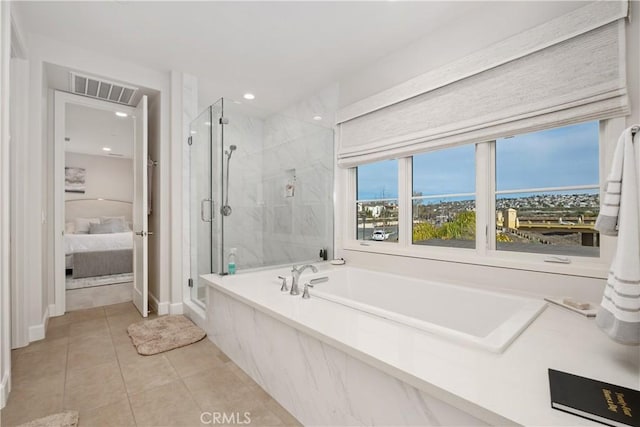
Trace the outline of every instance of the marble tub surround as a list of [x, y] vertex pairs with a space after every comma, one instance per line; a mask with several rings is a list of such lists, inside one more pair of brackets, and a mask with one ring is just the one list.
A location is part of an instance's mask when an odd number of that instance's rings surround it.
[[219, 347], [255, 381], [305, 425], [316, 426], [413, 425], [417, 426], [462, 425], [466, 426], [489, 425], [448, 404], [333, 347], [221, 292], [214, 291], [210, 302], [211, 323], [216, 332], [213, 338]]
[[[388, 395], [378, 403], [359, 404], [372, 389], [394, 389], [402, 393], [413, 409], [402, 409], [410, 418], [395, 420], [401, 424], [423, 424], [560, 425], [598, 425], [590, 421], [550, 408], [547, 368], [552, 368], [637, 389], [640, 369], [640, 348], [623, 346], [612, 342], [595, 327], [592, 320], [551, 305], [500, 355], [451, 342], [426, 332], [404, 326], [318, 298], [306, 300], [279, 292], [280, 284], [276, 276], [290, 274], [286, 268], [227, 277], [203, 276], [210, 284], [208, 301], [209, 335], [218, 346], [270, 394], [305, 424], [326, 423], [339, 419], [346, 424], [380, 424], [392, 413], [386, 410], [395, 399]], [[342, 267], [319, 264], [324, 271]], [[459, 422], [449, 421], [447, 417], [461, 417]], [[432, 421], [428, 421], [427, 414], [435, 414]]]

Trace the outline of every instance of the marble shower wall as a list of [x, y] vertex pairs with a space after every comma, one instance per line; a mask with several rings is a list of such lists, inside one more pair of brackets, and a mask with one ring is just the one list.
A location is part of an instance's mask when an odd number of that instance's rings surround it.
[[[222, 218], [223, 223], [224, 255], [226, 264], [231, 247], [237, 249], [237, 269], [244, 269], [264, 266], [263, 241], [263, 217], [264, 207], [262, 202], [263, 180], [263, 134], [264, 122], [259, 118], [238, 112], [234, 108], [229, 108], [225, 106], [225, 117], [229, 119], [229, 123], [224, 126], [224, 134], [223, 151], [228, 150], [230, 145], [236, 145], [237, 149], [233, 152], [230, 162], [229, 189], [229, 204], [232, 208], [232, 214]], [[222, 171], [224, 175], [222, 182], [226, 182], [227, 157], [223, 154], [223, 166]]]
[[[329, 257], [333, 257], [333, 189], [334, 137], [332, 124], [337, 106], [338, 96], [337, 86], [332, 86], [318, 94], [276, 115], [267, 118], [264, 123], [263, 182], [263, 249], [265, 265], [290, 264], [305, 261], [317, 260], [321, 248], [329, 248]], [[314, 120], [313, 116], [321, 116], [323, 120]]]
[[[333, 257], [333, 182], [334, 146], [333, 123], [338, 100], [337, 86], [333, 86], [304, 101], [275, 115], [268, 116], [246, 105], [224, 100], [223, 115], [229, 122], [223, 126], [222, 148], [217, 134], [213, 136], [214, 161], [212, 182], [217, 224], [222, 221], [221, 230], [213, 230], [214, 239], [223, 238], [223, 265], [225, 272], [230, 248], [237, 248], [237, 269], [243, 269], [318, 260], [320, 248], [329, 248], [329, 257]], [[199, 264], [205, 265], [211, 250], [206, 247], [208, 240], [200, 237], [209, 234], [206, 224], [191, 229], [191, 255], [200, 258]], [[229, 203], [233, 213], [226, 217], [220, 217], [220, 208], [224, 202], [227, 161], [223, 153], [231, 144], [237, 147], [231, 158], [229, 182]], [[201, 197], [191, 200], [190, 218], [194, 224], [198, 224]], [[198, 189], [207, 177], [191, 174], [190, 179], [191, 187]], [[206, 153], [196, 157], [193, 162], [208, 161]], [[323, 120], [314, 120], [313, 116], [322, 116]]]

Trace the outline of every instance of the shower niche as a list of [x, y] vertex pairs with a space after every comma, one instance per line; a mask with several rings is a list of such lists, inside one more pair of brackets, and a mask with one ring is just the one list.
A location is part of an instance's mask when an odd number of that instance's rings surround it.
[[226, 99], [221, 99], [200, 114], [190, 125], [189, 157], [190, 274], [192, 287], [192, 301], [204, 304], [204, 288], [198, 277], [202, 274], [228, 274], [228, 261], [231, 250], [235, 249], [236, 270], [240, 273], [249, 269], [317, 261], [320, 248], [328, 248], [328, 256], [333, 257], [333, 189], [334, 135], [332, 129], [319, 125], [310, 118], [291, 117], [281, 114], [269, 114], [244, 104]]

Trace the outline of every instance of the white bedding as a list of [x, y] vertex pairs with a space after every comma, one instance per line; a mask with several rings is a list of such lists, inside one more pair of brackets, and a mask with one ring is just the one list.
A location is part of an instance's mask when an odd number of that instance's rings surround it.
[[130, 230], [126, 232], [103, 234], [65, 234], [64, 238], [65, 250], [65, 255], [79, 252], [102, 251], [121, 249], [133, 249], [133, 234]]

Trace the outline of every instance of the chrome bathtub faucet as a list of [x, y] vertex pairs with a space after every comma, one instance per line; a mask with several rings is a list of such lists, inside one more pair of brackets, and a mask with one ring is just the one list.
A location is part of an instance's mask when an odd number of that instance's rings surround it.
[[307, 288], [311, 287], [313, 287], [315, 286], [309, 283], [305, 283], [304, 286], [302, 297], [304, 299], [308, 299], [310, 298], [309, 289]]
[[321, 283], [326, 282], [330, 279], [326, 276], [322, 277], [316, 278], [315, 279], [311, 279], [309, 282], [304, 284], [304, 287], [302, 297], [304, 299], [308, 299], [310, 298], [309, 287], [313, 288], [315, 283]]
[[315, 273], [319, 272], [316, 267], [310, 264], [299, 267], [293, 266], [291, 271], [292, 273], [292, 281], [290, 295], [299, 295], [300, 293], [298, 285], [299, 279], [300, 276], [305, 269], [309, 268]]
[[280, 291], [285, 292], [289, 291], [289, 289], [287, 285], [287, 278], [282, 276], [278, 276], [279, 279], [281, 279], [282, 283]]

